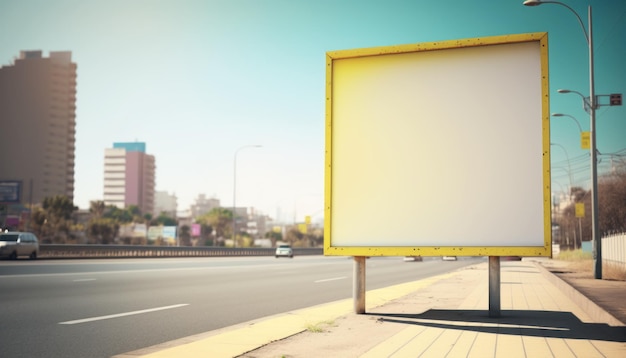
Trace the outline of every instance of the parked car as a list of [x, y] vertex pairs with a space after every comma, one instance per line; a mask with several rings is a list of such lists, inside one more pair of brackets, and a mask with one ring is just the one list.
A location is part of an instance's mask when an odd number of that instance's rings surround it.
[[276, 258], [281, 257], [286, 257], [293, 258], [293, 251], [290, 245], [279, 245], [276, 249], [275, 256]]
[[444, 261], [456, 261], [457, 259], [457, 257], [455, 256], [443, 256], [442, 259]]
[[20, 256], [27, 256], [31, 259], [36, 259], [39, 251], [39, 243], [37, 238], [33, 233], [25, 232], [4, 232], [0, 234], [0, 257], [5, 257], [11, 259], [16, 259]]

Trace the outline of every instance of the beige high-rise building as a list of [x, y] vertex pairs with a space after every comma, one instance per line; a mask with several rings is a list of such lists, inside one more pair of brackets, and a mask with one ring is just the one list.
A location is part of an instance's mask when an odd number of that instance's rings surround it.
[[[49, 57], [44, 57], [41, 51], [21, 51], [19, 58], [15, 59], [13, 64], [0, 67], [0, 187], [6, 196], [4, 200], [22, 204], [41, 203], [44, 198], [64, 194], [73, 200], [74, 191], [75, 140], [76, 114], [75, 116], [77, 66], [72, 61], [70, 51], [49, 52]], [[18, 200], [6, 200], [6, 197], [15, 198], [10, 192], [19, 187]]]

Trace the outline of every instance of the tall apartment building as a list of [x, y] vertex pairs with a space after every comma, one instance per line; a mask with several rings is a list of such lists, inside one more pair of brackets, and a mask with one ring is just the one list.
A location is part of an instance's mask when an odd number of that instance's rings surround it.
[[154, 214], [155, 196], [155, 159], [153, 155], [146, 154], [146, 145], [142, 142], [126, 142], [124, 143], [114, 143], [112, 148], [105, 149], [104, 168], [104, 194], [103, 198], [106, 205], [114, 205], [120, 208], [124, 208], [135, 204], [145, 214]]
[[19, 201], [22, 205], [41, 203], [44, 198], [64, 194], [72, 200], [74, 193], [75, 140], [76, 115], [75, 115], [77, 66], [72, 61], [70, 51], [49, 52], [49, 57], [43, 57], [42, 51], [21, 51], [19, 57], [15, 59], [13, 64], [0, 67], [0, 183], [12, 182], [19, 188]]

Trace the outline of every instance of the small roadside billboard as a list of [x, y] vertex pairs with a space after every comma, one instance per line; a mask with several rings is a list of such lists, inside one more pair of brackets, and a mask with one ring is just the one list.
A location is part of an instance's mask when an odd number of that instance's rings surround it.
[[549, 91], [548, 82], [548, 33], [521, 34], [328, 52], [326, 58], [326, 136], [324, 254], [348, 256], [551, 256]]

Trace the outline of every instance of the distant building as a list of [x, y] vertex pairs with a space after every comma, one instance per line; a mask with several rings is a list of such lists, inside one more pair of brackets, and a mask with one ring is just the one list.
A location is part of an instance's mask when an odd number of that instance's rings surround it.
[[164, 212], [168, 217], [177, 218], [177, 196], [174, 194], [170, 194], [165, 191], [155, 191], [155, 206], [154, 215], [157, 216]]
[[10, 196], [0, 201], [11, 201], [15, 206], [42, 203], [44, 198], [63, 194], [73, 200], [74, 192], [75, 141], [76, 123], [76, 64], [72, 62], [70, 51], [49, 52], [49, 57], [42, 57], [42, 51], [21, 51], [19, 57], [10, 65], [0, 67], [0, 179], [1, 191]]
[[105, 149], [104, 168], [104, 201], [106, 205], [114, 205], [120, 208], [125, 208], [131, 205], [137, 205], [143, 214], [154, 214], [155, 202], [155, 159], [153, 155], [146, 154], [146, 145], [142, 142], [129, 142], [127, 143], [114, 143], [112, 148]]
[[200, 194], [196, 199], [195, 203], [191, 204], [191, 217], [196, 218], [201, 216], [207, 213], [216, 208], [220, 208], [220, 200], [215, 198], [206, 198], [206, 195]]
[[[272, 221], [270, 217], [262, 214], [258, 214], [254, 208], [238, 207], [235, 210], [236, 215], [235, 222], [235, 230], [238, 234], [246, 233], [255, 239], [259, 238], [263, 238], [268, 230], [268, 224]], [[232, 211], [234, 208], [224, 208]]]

